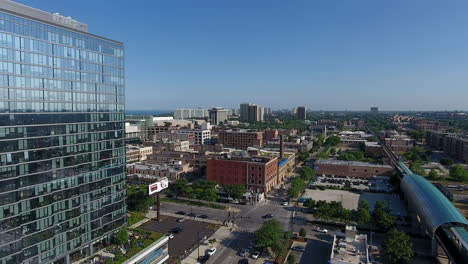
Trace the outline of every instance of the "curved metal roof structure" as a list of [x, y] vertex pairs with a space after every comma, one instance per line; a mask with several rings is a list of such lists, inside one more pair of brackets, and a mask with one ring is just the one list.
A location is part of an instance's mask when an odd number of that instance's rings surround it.
[[407, 197], [408, 201], [412, 202], [415, 206], [415, 210], [417, 210], [419, 215], [432, 233], [434, 233], [438, 227], [446, 223], [459, 223], [467, 225], [468, 221], [438, 189], [431, 183], [424, 178], [411, 172], [404, 164], [402, 167], [407, 174], [401, 181], [401, 188]]

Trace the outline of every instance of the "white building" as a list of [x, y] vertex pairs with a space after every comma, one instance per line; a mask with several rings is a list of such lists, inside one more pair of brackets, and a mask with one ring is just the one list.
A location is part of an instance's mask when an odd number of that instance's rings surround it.
[[209, 113], [208, 114], [208, 109], [204, 109], [198, 108], [196, 109], [177, 109], [174, 114], [174, 118], [179, 120], [184, 119], [200, 118], [203, 119], [208, 117]]
[[329, 263], [332, 264], [366, 264], [370, 263], [369, 258], [368, 246], [367, 239], [367, 235], [358, 235], [357, 231], [355, 226], [346, 226], [346, 234], [338, 233], [334, 236], [332, 250]]
[[180, 130], [176, 133], [187, 134], [193, 133], [195, 136], [195, 145], [205, 145], [210, 143], [211, 139], [211, 130], [207, 129], [195, 129], [191, 130]]

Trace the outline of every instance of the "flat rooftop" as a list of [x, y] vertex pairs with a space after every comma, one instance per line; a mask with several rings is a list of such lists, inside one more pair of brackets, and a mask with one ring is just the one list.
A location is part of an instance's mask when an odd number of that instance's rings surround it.
[[367, 235], [357, 235], [352, 239], [346, 238], [343, 236], [335, 235], [334, 242], [332, 250], [331, 261], [332, 264], [350, 263], [354, 263], [358, 264], [363, 263], [368, 263], [367, 242]]
[[334, 159], [320, 159], [316, 161], [315, 162], [314, 164], [318, 165], [322, 164], [333, 165], [341, 165], [356, 166], [371, 167], [392, 168], [392, 166], [383, 164], [377, 164], [365, 162], [355, 161], [334, 160], [332, 160]]

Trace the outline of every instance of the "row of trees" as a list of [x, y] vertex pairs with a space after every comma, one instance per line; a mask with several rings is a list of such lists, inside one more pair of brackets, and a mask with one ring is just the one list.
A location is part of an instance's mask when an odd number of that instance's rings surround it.
[[304, 206], [308, 208], [317, 218], [327, 220], [337, 220], [347, 223], [354, 222], [361, 225], [374, 224], [380, 229], [386, 231], [395, 226], [395, 219], [389, 212], [385, 203], [379, 201], [375, 204], [373, 213], [371, 215], [369, 205], [367, 201], [361, 199], [357, 210], [351, 210], [343, 208], [342, 203], [340, 202], [333, 201], [329, 203], [325, 201], [315, 201], [311, 199], [305, 202]]
[[297, 198], [305, 191], [305, 189], [310, 182], [315, 176], [315, 172], [309, 167], [302, 167], [301, 173], [299, 177], [294, 178], [289, 189], [288, 190], [288, 197], [292, 199]]
[[339, 160], [354, 161], [373, 162], [376, 160], [369, 156], [366, 156], [366, 155], [363, 151], [350, 149], [343, 152], [339, 152]]
[[[421, 164], [417, 162], [412, 162], [410, 165], [409, 169], [414, 173], [421, 176], [425, 177], [430, 180], [440, 180], [442, 179], [437, 172], [433, 169], [428, 173], [424, 170]], [[455, 181], [466, 182], [468, 181], [468, 171], [462, 166], [458, 164], [451, 166], [450, 173], [450, 175], [451, 179]]]
[[[209, 201], [217, 201], [219, 198], [218, 192], [216, 188], [216, 183], [211, 181], [201, 180], [196, 181], [191, 184], [184, 178], [178, 180], [173, 184], [169, 187], [171, 194], [177, 197], [183, 197]], [[222, 189], [228, 198], [237, 199], [241, 199], [246, 191], [245, 186], [237, 184], [228, 184], [222, 186]]]

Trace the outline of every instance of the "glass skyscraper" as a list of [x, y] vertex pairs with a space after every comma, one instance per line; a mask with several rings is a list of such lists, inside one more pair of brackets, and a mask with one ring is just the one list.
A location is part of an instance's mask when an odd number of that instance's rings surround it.
[[126, 211], [124, 123], [124, 48], [122, 43], [87, 33], [87, 25], [70, 18], [46, 12], [5, 0], [0, 0], [0, 264], [13, 263], [68, 263], [93, 252], [93, 248], [108, 237], [126, 222]]

